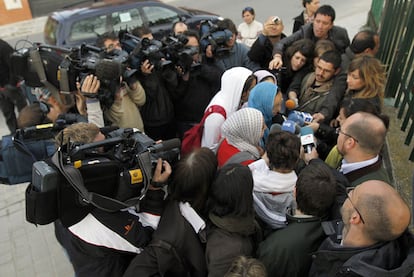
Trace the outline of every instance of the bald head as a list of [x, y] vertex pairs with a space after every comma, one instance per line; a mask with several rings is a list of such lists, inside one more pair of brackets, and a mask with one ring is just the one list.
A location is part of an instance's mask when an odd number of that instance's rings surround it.
[[357, 112], [346, 119], [341, 129], [349, 134], [353, 136], [357, 139], [360, 150], [367, 154], [371, 155], [375, 155], [379, 154], [385, 141], [387, 129], [382, 119], [370, 113], [361, 112]]
[[365, 221], [364, 228], [365, 235], [373, 241], [380, 242], [393, 240], [400, 236], [407, 228], [410, 222], [411, 215], [409, 207], [399, 194], [393, 187], [386, 183], [378, 180], [371, 180], [363, 183], [356, 187], [353, 193], [355, 204], [357, 206]]

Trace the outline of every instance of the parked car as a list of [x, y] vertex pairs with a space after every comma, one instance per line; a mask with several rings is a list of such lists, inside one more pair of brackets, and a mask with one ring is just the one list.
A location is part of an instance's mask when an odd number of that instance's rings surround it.
[[49, 15], [44, 28], [44, 39], [45, 43], [52, 45], [68, 47], [78, 46], [83, 43], [93, 44], [99, 35], [109, 31], [130, 30], [136, 27], [146, 25], [151, 29], [155, 38], [159, 39], [171, 32], [172, 24], [178, 21], [183, 21], [192, 29], [198, 29], [200, 21], [205, 20], [217, 21], [219, 17], [215, 14], [208, 12], [183, 7], [179, 8], [157, 1], [148, 1], [117, 0], [111, 1], [97, 2], [88, 7], [74, 8], [54, 12]]

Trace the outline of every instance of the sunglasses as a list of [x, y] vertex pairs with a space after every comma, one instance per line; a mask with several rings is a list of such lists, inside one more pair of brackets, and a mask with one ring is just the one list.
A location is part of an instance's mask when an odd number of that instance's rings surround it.
[[354, 204], [352, 200], [351, 201], [350, 193], [356, 188], [354, 187], [347, 187], [346, 190], [347, 197], [349, 201], [353, 207], [360, 217], [362, 223], [365, 224], [365, 222], [360, 212]]

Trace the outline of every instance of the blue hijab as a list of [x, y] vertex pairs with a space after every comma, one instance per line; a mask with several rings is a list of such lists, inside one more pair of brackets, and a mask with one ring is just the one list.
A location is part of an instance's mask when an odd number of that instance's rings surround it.
[[249, 95], [248, 102], [248, 107], [254, 108], [262, 112], [267, 127], [270, 128], [272, 123], [273, 112], [272, 114], [274, 100], [277, 94], [277, 89], [278, 89], [277, 85], [273, 84], [269, 82], [261, 82], [256, 85], [251, 91]]

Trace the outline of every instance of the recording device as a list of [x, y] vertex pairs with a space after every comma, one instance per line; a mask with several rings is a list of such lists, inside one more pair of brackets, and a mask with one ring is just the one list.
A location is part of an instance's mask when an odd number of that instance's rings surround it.
[[312, 148], [316, 147], [315, 139], [313, 131], [311, 127], [307, 126], [300, 128], [300, 135], [301, 145], [303, 146], [305, 153], [310, 153], [312, 150]]
[[[158, 158], [168, 161], [172, 166], [178, 161], [180, 150], [180, 139], [168, 140], [158, 144], [141, 132], [130, 129], [118, 129], [108, 134], [106, 140], [80, 145], [73, 142], [61, 147], [63, 157], [61, 161], [65, 167], [75, 168], [80, 172], [87, 195], [94, 194], [99, 194], [100, 203], [106, 203], [108, 199], [130, 203], [129, 201], [143, 198], [151, 182], [152, 176], [156, 166]], [[65, 226], [73, 224], [85, 216], [91, 209], [96, 207], [94, 202], [87, 202], [79, 190], [71, 184], [56, 163], [47, 160], [34, 163], [32, 174], [32, 183], [30, 187], [31, 194], [40, 197], [47, 197], [48, 201], [41, 203], [32, 199], [26, 195], [27, 206], [25, 211], [32, 213], [26, 218], [29, 222], [40, 224], [47, 224], [59, 218]], [[34, 205], [44, 207], [46, 204], [50, 207], [40, 209], [43, 214], [33, 214]]]
[[300, 126], [301, 127], [305, 125], [305, 123], [311, 123], [313, 119], [312, 115], [309, 113], [293, 110], [289, 112], [288, 116], [288, 120], [290, 120], [294, 122]]
[[285, 120], [282, 125], [281, 125], [277, 123], [272, 124], [271, 128], [270, 129], [270, 133], [284, 131], [292, 133], [292, 134], [299, 135], [300, 133], [301, 128], [294, 122], [290, 120]]
[[208, 45], [212, 45], [212, 51], [214, 56], [219, 57], [227, 56], [230, 52], [230, 48], [227, 46], [226, 42], [232, 38], [233, 34], [229, 29], [220, 28], [218, 25], [209, 20], [204, 20], [200, 22], [200, 46], [204, 54]]
[[291, 110], [293, 110], [298, 107], [298, 103], [296, 98], [296, 101], [291, 99], [288, 99], [285, 103], [285, 105], [286, 109]]
[[274, 16], [272, 20], [275, 24], [277, 24], [281, 23], [281, 19], [277, 16]]

